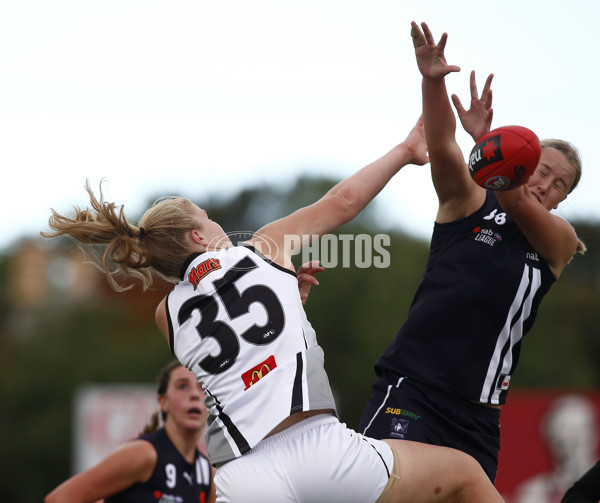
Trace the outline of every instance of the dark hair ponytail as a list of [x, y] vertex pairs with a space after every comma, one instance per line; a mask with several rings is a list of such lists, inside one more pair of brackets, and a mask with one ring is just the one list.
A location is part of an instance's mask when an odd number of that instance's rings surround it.
[[[183, 365], [178, 360], [173, 360], [162, 369], [157, 378], [157, 396], [163, 396], [167, 391], [172, 372]], [[140, 435], [153, 432], [159, 428], [159, 411], [153, 413], [150, 419], [141, 432]], [[167, 414], [161, 410], [160, 413], [163, 423], [166, 421]]]

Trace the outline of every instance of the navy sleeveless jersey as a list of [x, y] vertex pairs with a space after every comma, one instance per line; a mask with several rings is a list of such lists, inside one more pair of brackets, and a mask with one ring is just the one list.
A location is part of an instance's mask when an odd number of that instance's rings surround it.
[[513, 219], [502, 210], [493, 192], [488, 191], [484, 205], [473, 214], [456, 222], [435, 224], [426, 271], [411, 305], [407, 319], [394, 340], [376, 364], [376, 371], [383, 367], [452, 394], [471, 400], [491, 404], [501, 404], [505, 402], [510, 380], [518, 361], [523, 336], [532, 326], [541, 300], [555, 280], [547, 264], [529, 244]]
[[105, 503], [165, 503], [169, 502], [188, 503], [203, 503], [208, 497], [211, 486], [211, 472], [208, 460], [204, 455], [197, 451], [195, 463], [188, 463], [172, 443], [163, 427], [153, 432], [140, 436], [139, 438], [150, 442], [156, 450], [158, 455], [157, 464], [151, 477], [147, 482], [135, 484], [123, 491], [105, 499]]

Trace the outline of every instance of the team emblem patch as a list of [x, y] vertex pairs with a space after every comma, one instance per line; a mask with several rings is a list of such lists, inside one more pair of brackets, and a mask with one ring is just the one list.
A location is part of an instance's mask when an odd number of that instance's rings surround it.
[[407, 433], [410, 422], [408, 419], [400, 418], [393, 418], [391, 422], [390, 435], [391, 438], [395, 438], [404, 439]]

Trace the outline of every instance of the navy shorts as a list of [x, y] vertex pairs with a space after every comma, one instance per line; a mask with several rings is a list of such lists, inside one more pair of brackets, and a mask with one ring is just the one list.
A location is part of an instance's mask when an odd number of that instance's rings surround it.
[[382, 373], [372, 388], [372, 393], [363, 412], [359, 432], [375, 439], [396, 438], [455, 448], [469, 454], [479, 462], [492, 482], [495, 481], [500, 443], [500, 410], [457, 397], [427, 386], [410, 378], [399, 376], [388, 370], [383, 369]]

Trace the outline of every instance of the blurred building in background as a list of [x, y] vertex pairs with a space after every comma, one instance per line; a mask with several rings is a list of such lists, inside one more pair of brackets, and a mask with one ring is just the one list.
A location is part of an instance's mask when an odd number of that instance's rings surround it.
[[11, 299], [17, 308], [28, 309], [38, 307], [44, 303], [51, 301], [61, 301], [60, 296], [67, 303], [74, 298], [84, 300], [92, 297], [99, 292], [100, 283], [103, 279], [98, 270], [89, 263], [83, 262], [81, 252], [71, 249], [67, 250], [51, 246], [46, 241], [38, 240], [26, 240], [17, 246], [8, 259], [9, 265], [7, 272], [8, 290], [11, 295]]

